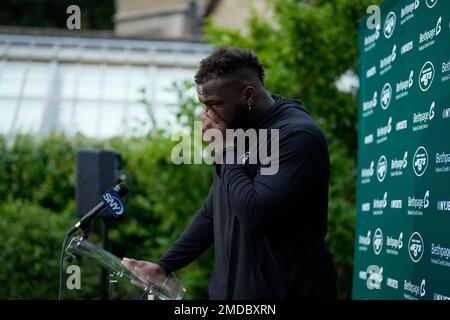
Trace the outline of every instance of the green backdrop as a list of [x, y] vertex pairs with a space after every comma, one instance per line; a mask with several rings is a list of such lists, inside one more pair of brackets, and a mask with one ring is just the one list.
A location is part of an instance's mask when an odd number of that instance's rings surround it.
[[380, 30], [369, 29], [366, 22], [372, 18], [367, 16], [359, 22], [358, 46], [360, 54], [359, 63], [360, 89], [359, 98], [358, 167], [357, 196], [357, 219], [353, 284], [353, 299], [450, 299], [450, 0], [400, 0], [385, 2], [381, 7]]

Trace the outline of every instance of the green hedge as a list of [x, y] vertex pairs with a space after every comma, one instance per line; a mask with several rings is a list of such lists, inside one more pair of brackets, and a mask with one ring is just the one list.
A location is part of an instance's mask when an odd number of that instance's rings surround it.
[[[101, 143], [80, 138], [70, 139], [62, 135], [54, 135], [40, 142], [29, 136], [19, 136], [11, 145], [0, 136], [0, 235], [0, 259], [3, 265], [0, 271], [0, 299], [54, 299], [57, 295], [59, 252], [64, 233], [76, 222], [74, 200], [75, 162], [77, 148], [82, 147], [107, 147], [121, 152], [124, 162], [124, 169], [128, 177], [128, 184], [131, 191], [126, 201], [129, 207], [125, 215], [114, 221], [110, 228], [111, 251], [117, 255], [149, 260], [156, 260], [181, 233], [207, 194], [211, 180], [211, 169], [202, 165], [176, 166], [171, 163], [170, 156], [173, 142], [161, 134], [156, 134], [150, 139], [113, 140]], [[207, 277], [213, 262], [212, 252], [208, 252], [178, 275], [188, 290], [187, 298], [207, 298]], [[100, 298], [99, 272], [86, 261], [81, 261], [82, 273], [82, 290], [68, 293], [66, 297], [84, 299]], [[93, 242], [100, 243], [98, 233], [91, 236]], [[100, 231], [98, 225], [94, 230]]]

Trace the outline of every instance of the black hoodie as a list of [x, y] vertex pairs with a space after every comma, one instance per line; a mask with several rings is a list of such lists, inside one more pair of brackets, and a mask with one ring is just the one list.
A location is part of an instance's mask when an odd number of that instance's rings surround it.
[[272, 95], [276, 102], [266, 113], [257, 129], [279, 129], [279, 169], [275, 175], [261, 175], [261, 164], [216, 164], [212, 186], [202, 207], [196, 214], [186, 230], [158, 262], [168, 272], [178, 270], [191, 262], [213, 244], [215, 251], [215, 271], [209, 280], [209, 299], [334, 299], [336, 295], [336, 275], [331, 255], [325, 245], [324, 240], [327, 230], [328, 189], [330, 170], [327, 142], [321, 130], [310, 115], [297, 100], [288, 100]]

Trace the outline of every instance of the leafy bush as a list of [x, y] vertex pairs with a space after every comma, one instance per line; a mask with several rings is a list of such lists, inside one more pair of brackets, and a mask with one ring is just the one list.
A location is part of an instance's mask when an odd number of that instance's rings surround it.
[[[0, 275], [0, 299], [57, 299], [59, 268], [59, 256], [62, 239], [70, 221], [69, 212], [56, 213], [24, 200], [15, 200], [6, 202], [0, 205], [0, 234], [2, 234], [2, 241], [0, 241], [0, 260], [2, 264]], [[89, 266], [82, 269], [82, 290], [84, 298], [95, 298], [99, 287], [98, 276], [99, 270]], [[77, 293], [65, 290], [67, 298], [78, 298]]]
[[[18, 136], [10, 145], [0, 136], [0, 215], [0, 232], [5, 240], [0, 243], [0, 258], [4, 265], [0, 272], [0, 298], [29, 298], [52, 299], [57, 297], [58, 268], [60, 247], [64, 234], [76, 221], [74, 200], [75, 168], [76, 151], [82, 147], [102, 147], [113, 148], [121, 153], [131, 192], [126, 201], [130, 209], [120, 219], [113, 221], [110, 230], [110, 250], [120, 257], [125, 256], [153, 261], [161, 255], [181, 233], [206, 196], [211, 180], [211, 169], [203, 165], [174, 166], [170, 158], [173, 142], [161, 132], [150, 137], [125, 140], [115, 139], [105, 142], [91, 141], [81, 137], [69, 138], [59, 133], [39, 141], [30, 136]], [[187, 298], [207, 298], [207, 278], [213, 263], [212, 254], [209, 252], [177, 275], [188, 290]], [[66, 298], [100, 298], [99, 269], [82, 260], [82, 292], [67, 292]], [[99, 244], [99, 226], [95, 224], [91, 240]]]

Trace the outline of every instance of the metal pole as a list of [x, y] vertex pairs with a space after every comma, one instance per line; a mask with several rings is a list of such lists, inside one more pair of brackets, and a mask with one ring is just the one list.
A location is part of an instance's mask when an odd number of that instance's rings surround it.
[[[110, 275], [108, 270], [104, 268], [102, 268], [101, 279], [101, 299], [104, 300], [110, 300], [111, 298], [111, 288]], [[108, 251], [109, 244], [108, 233], [108, 224], [105, 218], [101, 219], [102, 229], [102, 237], [103, 249], [107, 250]]]

